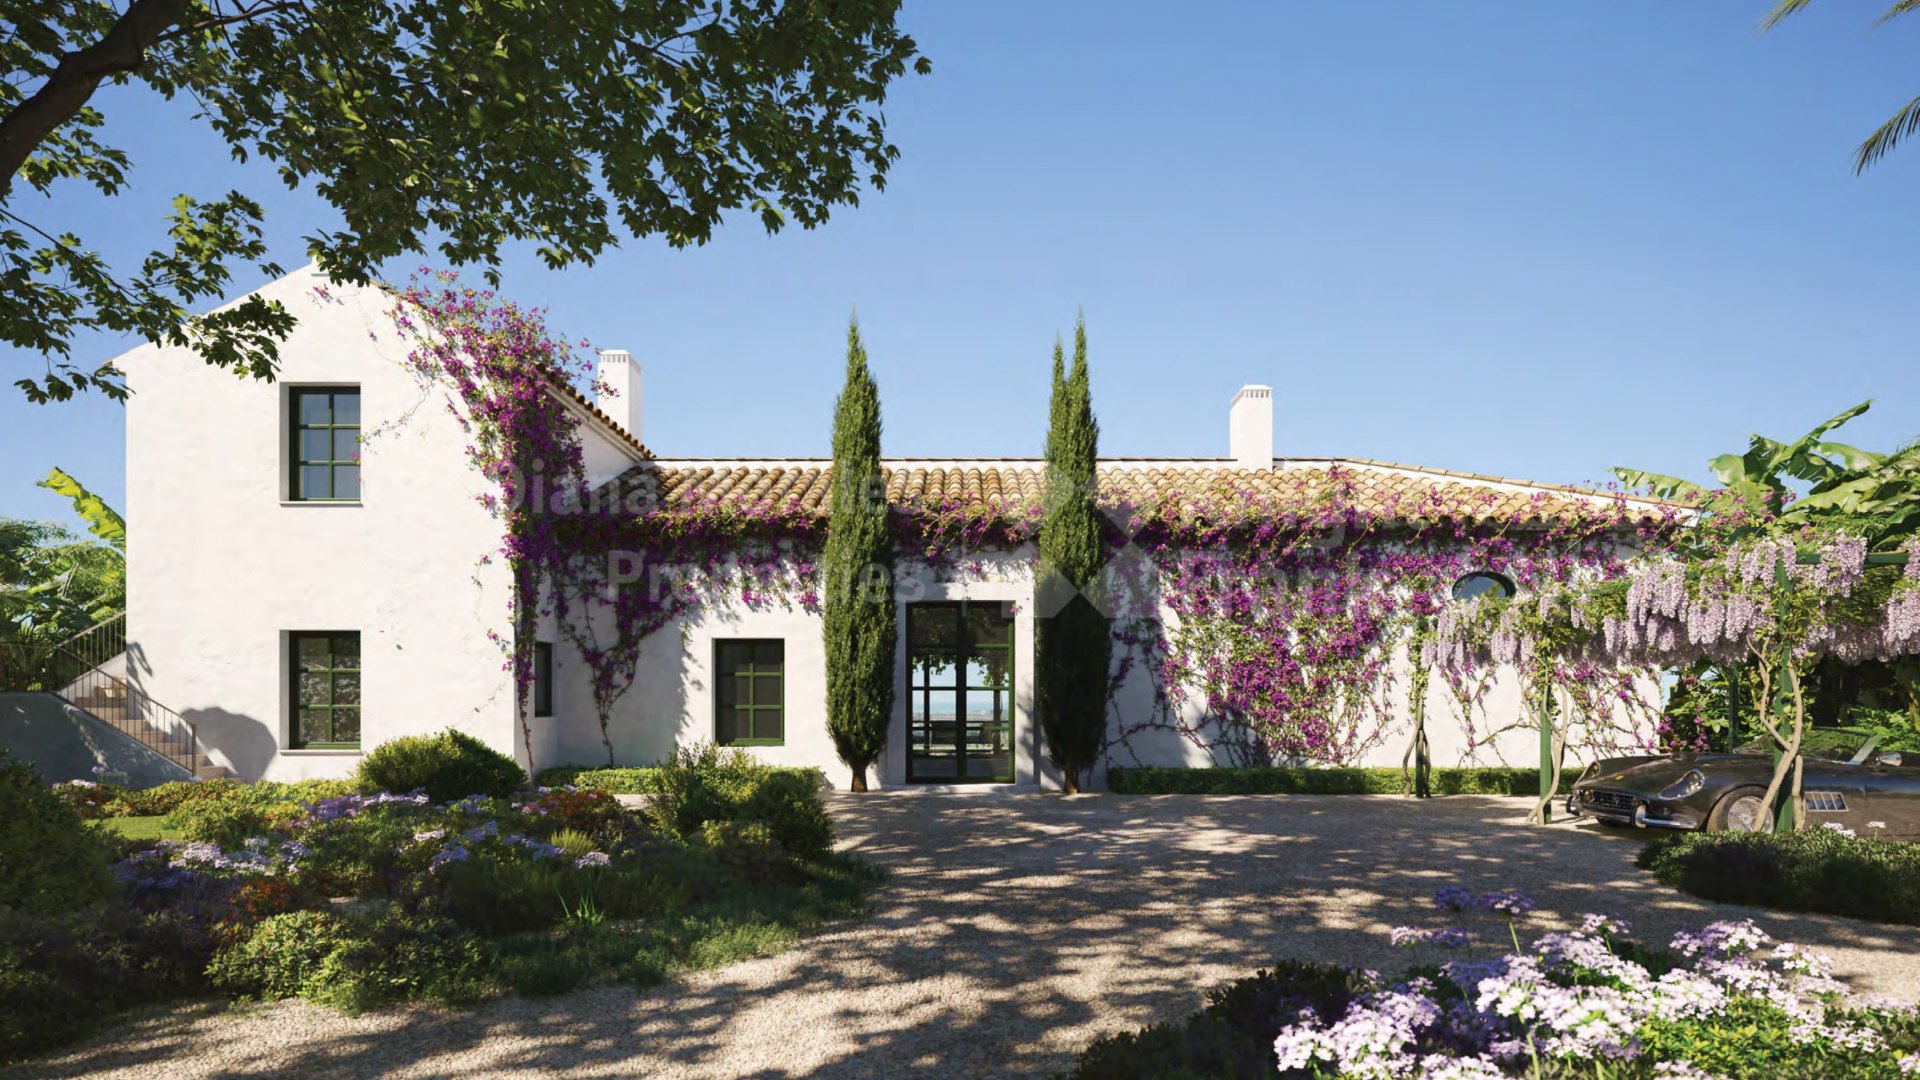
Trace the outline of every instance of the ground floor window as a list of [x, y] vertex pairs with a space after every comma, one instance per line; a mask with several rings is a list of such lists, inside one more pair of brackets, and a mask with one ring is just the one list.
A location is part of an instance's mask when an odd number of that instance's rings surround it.
[[532, 695], [533, 713], [535, 717], [550, 717], [553, 713], [553, 644], [538, 641], [534, 646]]
[[955, 783], [1010, 782], [1014, 779], [1013, 722], [1013, 616], [1006, 602], [964, 602], [915, 603], [907, 607], [908, 685], [907, 718], [907, 779], [911, 782]]
[[304, 632], [289, 633], [293, 712], [290, 743], [296, 748], [337, 749], [358, 749], [361, 738], [361, 656], [359, 632], [346, 631]]
[[776, 746], [784, 743], [784, 641], [780, 639], [728, 639], [715, 642], [716, 716], [715, 742], [724, 746]]

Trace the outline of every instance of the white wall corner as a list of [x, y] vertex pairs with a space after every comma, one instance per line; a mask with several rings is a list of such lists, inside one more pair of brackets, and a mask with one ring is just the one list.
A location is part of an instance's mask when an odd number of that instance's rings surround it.
[[601, 350], [598, 354], [598, 377], [600, 382], [612, 392], [603, 391], [598, 395], [597, 406], [636, 441], [642, 439], [642, 383], [640, 366], [627, 350]]
[[1264, 470], [1271, 469], [1274, 455], [1272, 387], [1253, 384], [1241, 387], [1233, 397], [1230, 409], [1230, 456], [1238, 468]]

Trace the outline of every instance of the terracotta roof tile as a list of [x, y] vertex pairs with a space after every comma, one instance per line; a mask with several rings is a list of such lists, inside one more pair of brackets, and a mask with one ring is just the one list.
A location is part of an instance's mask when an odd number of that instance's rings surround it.
[[[1173, 507], [1229, 507], [1258, 502], [1304, 509], [1332, 502], [1382, 517], [1409, 519], [1463, 518], [1515, 520], [1544, 523], [1622, 499], [1618, 494], [1370, 462], [1323, 460], [1312, 462], [1280, 462], [1268, 470], [1241, 469], [1224, 463], [1101, 464], [1098, 496], [1103, 503], [1161, 510]], [[649, 463], [631, 469], [616, 480], [629, 505], [688, 505], [707, 501], [794, 508], [810, 514], [825, 514], [830, 499], [831, 469], [826, 461]], [[928, 464], [903, 462], [883, 469], [888, 502], [899, 507], [988, 504], [1017, 511], [1040, 506], [1045, 468], [1038, 462]], [[1653, 520], [1663, 513], [1664, 503], [1638, 498], [1623, 500], [1636, 520]]]

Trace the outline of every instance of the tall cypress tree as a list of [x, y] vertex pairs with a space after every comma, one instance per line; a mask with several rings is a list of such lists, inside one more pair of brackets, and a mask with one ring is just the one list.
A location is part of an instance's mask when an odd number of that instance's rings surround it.
[[1095, 497], [1098, 428], [1091, 402], [1084, 318], [1076, 323], [1073, 368], [1063, 376], [1061, 348], [1056, 342], [1053, 367], [1053, 398], [1046, 446], [1047, 468], [1043, 516], [1039, 537], [1038, 623], [1036, 689], [1039, 717], [1051, 761], [1062, 771], [1065, 791], [1079, 792], [1081, 772], [1094, 765], [1106, 728], [1106, 700], [1112, 648], [1109, 619], [1089, 597], [1097, 593], [1105, 549]]
[[852, 769], [851, 791], [867, 791], [866, 772], [884, 748], [893, 699], [896, 620], [892, 585], [893, 545], [881, 468], [881, 422], [877, 389], [855, 321], [850, 325], [845, 385], [837, 401], [832, 437], [833, 457], [829, 526], [823, 561], [825, 588], [823, 603], [827, 693], [827, 727], [839, 757]]

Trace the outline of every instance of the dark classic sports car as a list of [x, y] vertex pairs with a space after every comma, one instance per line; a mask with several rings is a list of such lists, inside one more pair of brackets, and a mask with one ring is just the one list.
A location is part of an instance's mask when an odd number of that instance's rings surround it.
[[[1767, 828], [1760, 806], [1773, 769], [1769, 739], [1743, 745], [1737, 752], [1613, 758], [1596, 762], [1577, 780], [1565, 806], [1571, 816], [1588, 816], [1606, 823], [1686, 830], [1757, 831]], [[1803, 743], [1805, 765], [1802, 785], [1809, 828], [1833, 822], [1861, 835], [1920, 840], [1920, 761], [1908, 766], [1898, 751], [1880, 751], [1878, 735], [1847, 729], [1808, 730]]]

